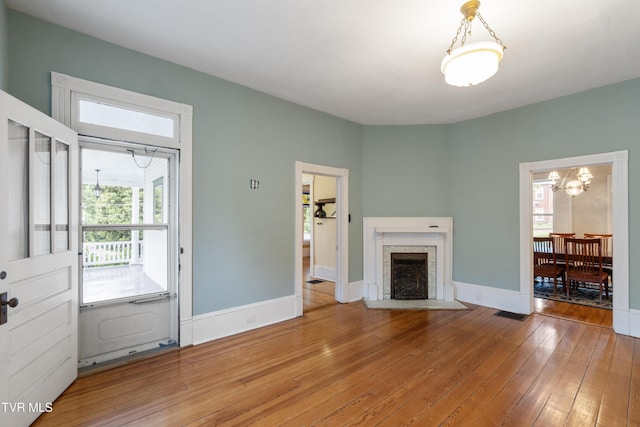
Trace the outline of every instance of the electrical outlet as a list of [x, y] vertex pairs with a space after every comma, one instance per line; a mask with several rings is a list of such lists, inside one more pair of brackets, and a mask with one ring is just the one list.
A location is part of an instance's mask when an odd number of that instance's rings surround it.
[[252, 323], [256, 321], [255, 315], [248, 315], [246, 318], [246, 324]]

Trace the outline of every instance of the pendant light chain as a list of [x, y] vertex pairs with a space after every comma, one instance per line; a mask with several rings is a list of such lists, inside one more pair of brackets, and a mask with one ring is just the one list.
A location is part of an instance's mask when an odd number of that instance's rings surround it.
[[476, 15], [479, 19], [485, 28], [489, 33], [495, 40], [503, 49], [506, 49], [501, 39], [497, 37], [497, 36], [493, 30], [489, 27], [488, 23], [484, 20], [479, 12], [477, 12]]
[[[451, 52], [458, 38], [458, 37], [462, 31], [463, 27], [465, 26], [466, 18], [463, 18], [458, 29], [457, 30], [456, 34], [453, 39], [447, 51], [448, 54], [451, 54]], [[465, 39], [466, 37], [466, 28], [465, 30]]]

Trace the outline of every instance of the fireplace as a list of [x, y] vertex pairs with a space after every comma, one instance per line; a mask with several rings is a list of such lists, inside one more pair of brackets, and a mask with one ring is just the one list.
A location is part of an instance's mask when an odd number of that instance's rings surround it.
[[424, 260], [424, 274], [423, 274], [425, 290], [420, 295], [428, 295], [419, 297], [421, 299], [436, 298], [437, 293], [436, 289], [437, 283], [437, 247], [434, 245], [391, 244], [382, 246], [382, 299], [406, 299], [408, 298], [396, 295], [402, 295], [402, 293], [398, 293], [393, 290], [394, 282], [394, 258], [400, 259], [402, 264], [405, 264], [404, 273], [406, 273], [407, 268], [417, 268], [420, 262]]
[[428, 280], [427, 265], [428, 253], [391, 253], [391, 298], [400, 300], [411, 299], [428, 299], [428, 289], [427, 284]]
[[453, 222], [451, 217], [365, 217], [363, 226], [364, 266], [365, 299], [373, 300], [398, 298], [392, 290], [391, 254], [395, 253], [410, 254], [426, 259], [426, 297], [419, 297], [423, 299], [434, 299], [452, 301], [454, 297], [454, 289], [452, 285], [452, 242]]

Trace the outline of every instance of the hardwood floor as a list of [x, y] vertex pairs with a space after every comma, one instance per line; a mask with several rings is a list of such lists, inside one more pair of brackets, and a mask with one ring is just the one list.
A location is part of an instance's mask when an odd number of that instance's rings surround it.
[[610, 328], [613, 328], [613, 311], [611, 310], [564, 302], [555, 301], [539, 298], [534, 298], [534, 311], [537, 313], [548, 315], [565, 319], [583, 322]]
[[234, 425], [281, 426], [408, 425], [426, 426], [447, 425], [476, 426], [589, 426], [640, 425], [640, 339], [615, 334], [610, 328], [534, 314], [521, 321], [495, 316], [495, 309], [470, 305], [471, 310], [455, 311], [371, 310], [359, 302], [348, 304], [334, 304], [305, 313], [302, 317], [193, 347], [186, 348], [79, 378], [53, 405], [53, 411], [42, 415], [35, 426], [193, 426]]
[[335, 296], [335, 282], [325, 281], [320, 283], [312, 284], [306, 282], [311, 279], [309, 268], [310, 269], [309, 257], [304, 257], [303, 260], [304, 281], [303, 286], [303, 312], [306, 312], [337, 303]]

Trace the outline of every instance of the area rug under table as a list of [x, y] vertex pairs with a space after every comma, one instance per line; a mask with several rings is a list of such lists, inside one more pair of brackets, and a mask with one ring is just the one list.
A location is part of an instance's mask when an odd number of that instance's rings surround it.
[[603, 296], [601, 304], [599, 301], [599, 289], [597, 285], [593, 287], [587, 287], [583, 285], [577, 288], [572, 288], [570, 292], [570, 298], [567, 299], [563, 286], [559, 285], [556, 296], [553, 295], [553, 284], [549, 282], [535, 281], [534, 284], [534, 296], [537, 297], [556, 301], [565, 302], [612, 310], [612, 290], [610, 290], [608, 300]]
[[368, 309], [407, 310], [465, 310], [470, 309], [463, 304], [457, 301], [448, 301], [432, 299], [406, 300], [385, 299], [381, 300], [366, 300], [365, 298], [364, 302]]

